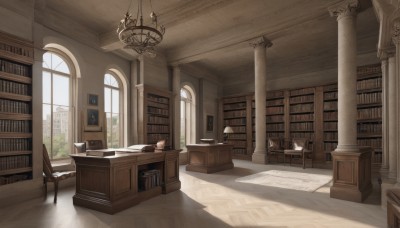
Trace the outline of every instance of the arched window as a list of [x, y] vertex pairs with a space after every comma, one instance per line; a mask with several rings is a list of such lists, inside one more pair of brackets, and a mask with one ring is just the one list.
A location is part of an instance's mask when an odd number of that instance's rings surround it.
[[121, 84], [116, 75], [112, 72], [105, 73], [104, 82], [104, 99], [105, 103], [104, 104], [105, 112], [107, 123], [107, 144], [108, 148], [117, 148], [122, 146], [122, 127], [121, 125], [122, 121], [120, 113], [121, 113], [122, 104], [121, 97], [122, 93], [121, 88], [122, 88]]
[[195, 97], [193, 89], [190, 86], [186, 85], [181, 88], [181, 115], [180, 144], [180, 148], [185, 149], [187, 144], [195, 143]]
[[72, 150], [72, 137], [73, 133], [72, 114], [72, 79], [73, 79], [70, 68], [71, 64], [62, 55], [52, 51], [48, 51], [43, 56], [43, 66], [42, 78], [43, 88], [42, 92], [43, 96], [42, 100], [43, 116], [43, 143], [45, 144], [51, 159], [58, 159], [67, 158]]

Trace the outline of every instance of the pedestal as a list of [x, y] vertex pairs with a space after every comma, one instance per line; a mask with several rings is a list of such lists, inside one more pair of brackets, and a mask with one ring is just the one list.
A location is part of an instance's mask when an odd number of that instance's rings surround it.
[[338, 151], [331, 152], [333, 159], [333, 185], [330, 190], [330, 197], [333, 198], [351, 201], [356, 202], [362, 202], [368, 197], [372, 190], [371, 175], [371, 161], [372, 149], [369, 147], [361, 147], [358, 152], [351, 151], [347, 152], [342, 150], [343, 151], [337, 152]]

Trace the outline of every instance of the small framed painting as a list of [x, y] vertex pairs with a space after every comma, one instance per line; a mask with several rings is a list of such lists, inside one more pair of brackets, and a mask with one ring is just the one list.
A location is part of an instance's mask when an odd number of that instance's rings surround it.
[[212, 132], [213, 130], [213, 123], [214, 125], [213, 116], [211, 115], [207, 115], [206, 119], [207, 123], [206, 128], [207, 132]]
[[97, 109], [87, 109], [85, 119], [86, 123], [85, 124], [85, 131], [101, 131], [101, 126], [100, 121], [99, 110]]
[[94, 106], [98, 106], [98, 95], [94, 94], [88, 94], [88, 105]]

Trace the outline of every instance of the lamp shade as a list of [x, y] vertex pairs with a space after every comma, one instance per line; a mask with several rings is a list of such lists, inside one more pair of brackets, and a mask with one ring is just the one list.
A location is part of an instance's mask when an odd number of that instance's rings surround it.
[[224, 129], [223, 133], [228, 133], [226, 134], [234, 133], [233, 129], [229, 126], [226, 126]]

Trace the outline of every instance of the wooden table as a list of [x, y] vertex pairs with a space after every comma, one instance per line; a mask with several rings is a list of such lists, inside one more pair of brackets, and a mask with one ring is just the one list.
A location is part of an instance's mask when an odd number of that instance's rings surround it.
[[[84, 153], [71, 155], [76, 164], [76, 193], [73, 197], [74, 204], [110, 214], [113, 214], [137, 204], [145, 200], [163, 193], [164, 194], [180, 189], [181, 185], [179, 178], [179, 154], [180, 150], [171, 150], [171, 151], [140, 153], [117, 152], [112, 156], [100, 157], [88, 156]], [[150, 170], [156, 170], [158, 178], [156, 181], [155, 176], [148, 180], [143, 178], [143, 173]], [[150, 187], [148, 186], [149, 182], [153, 182]]]
[[186, 167], [186, 171], [192, 171], [206, 173], [212, 173], [228, 169], [232, 169], [234, 166], [232, 160], [232, 153], [233, 145], [229, 144], [192, 144], [186, 145], [188, 152], [188, 157], [189, 163]]

